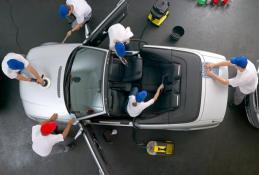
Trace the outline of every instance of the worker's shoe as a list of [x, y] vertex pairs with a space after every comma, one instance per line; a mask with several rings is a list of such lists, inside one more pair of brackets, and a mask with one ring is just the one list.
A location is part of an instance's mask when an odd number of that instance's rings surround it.
[[118, 133], [119, 132], [115, 129], [111, 130], [107, 130], [103, 133], [103, 137], [106, 142], [108, 143], [112, 143], [115, 139]]
[[76, 143], [74, 139], [72, 142], [67, 145], [70, 149], [74, 148], [76, 145]]
[[76, 144], [75, 140], [72, 141], [72, 142], [65, 146], [64, 151], [65, 152], [67, 152], [73, 150], [75, 148]]

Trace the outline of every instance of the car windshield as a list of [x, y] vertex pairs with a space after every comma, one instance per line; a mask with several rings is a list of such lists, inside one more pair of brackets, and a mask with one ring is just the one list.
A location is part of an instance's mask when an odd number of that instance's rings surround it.
[[102, 88], [103, 72], [105, 60], [107, 52], [102, 50], [89, 47], [82, 47], [77, 50], [75, 55], [72, 59], [74, 60], [71, 66], [70, 72], [67, 76], [67, 83], [66, 83], [69, 87], [69, 112], [74, 113], [77, 117], [81, 117], [96, 114], [104, 111], [103, 99], [102, 94]]

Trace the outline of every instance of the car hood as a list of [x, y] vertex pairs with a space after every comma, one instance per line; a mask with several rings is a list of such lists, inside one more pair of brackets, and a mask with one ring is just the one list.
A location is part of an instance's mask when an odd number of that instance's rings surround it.
[[[219, 122], [221, 122], [224, 118], [226, 110], [228, 97], [228, 86], [225, 86], [216, 81], [211, 78], [203, 78], [203, 82], [204, 84], [203, 89], [204, 93], [203, 110], [203, 120], [211, 120]], [[225, 61], [226, 59], [224, 56], [215, 54], [205, 54], [207, 55], [203, 55], [205, 62], [214, 63], [220, 62], [221, 61]], [[219, 76], [225, 79], [228, 79], [228, 68], [225, 66], [221, 66], [223, 67], [219, 67]]]
[[[27, 56], [27, 58], [32, 65], [40, 74], [44, 74], [51, 81], [50, 87], [46, 88], [39, 85], [35, 83], [20, 81], [20, 94], [25, 111], [28, 116], [34, 118], [46, 118], [55, 113], [59, 113], [59, 120], [66, 120], [69, 118], [69, 114], [65, 105], [63, 90], [63, 84], [64, 74], [66, 63], [73, 49], [81, 44], [56, 44], [54, 45], [50, 45], [37, 47], [30, 50]], [[24, 73], [30, 76], [27, 72]]]

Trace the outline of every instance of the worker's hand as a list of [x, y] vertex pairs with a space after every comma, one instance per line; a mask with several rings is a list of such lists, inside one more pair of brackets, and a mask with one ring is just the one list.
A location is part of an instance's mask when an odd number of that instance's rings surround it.
[[50, 120], [55, 121], [57, 120], [58, 116], [58, 115], [59, 114], [55, 113], [51, 116]]
[[69, 30], [66, 35], [66, 37], [70, 37], [72, 33], [72, 30]]
[[164, 84], [162, 84], [157, 88], [160, 90], [164, 89]]
[[69, 16], [70, 16], [74, 10], [74, 6], [72, 5], [67, 5], [69, 10], [68, 14], [66, 15]]
[[130, 43], [130, 39], [126, 39], [128, 40], [125, 40], [125, 44], [129, 44]]
[[72, 9], [70, 9], [67, 15], [67, 16], [71, 16], [72, 12]]
[[68, 122], [69, 125], [73, 125], [75, 122], [75, 118], [71, 118]]
[[212, 71], [208, 70], [207, 69], [207, 74], [208, 76], [213, 78], [214, 77], [214, 73]]
[[36, 81], [37, 83], [42, 85], [43, 87], [44, 83], [44, 80], [42, 78], [38, 78]]
[[121, 62], [126, 66], [128, 65], [128, 61], [124, 58], [120, 58]]
[[119, 40], [115, 39], [111, 40], [113, 41], [113, 43], [119, 42]]
[[205, 68], [207, 69], [211, 69], [216, 65], [212, 63], [207, 63], [206, 65], [205, 63]]

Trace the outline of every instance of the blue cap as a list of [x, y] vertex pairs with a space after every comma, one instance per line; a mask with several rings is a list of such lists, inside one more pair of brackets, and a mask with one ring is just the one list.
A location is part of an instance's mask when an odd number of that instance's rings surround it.
[[67, 15], [69, 11], [68, 7], [64, 4], [61, 4], [59, 7], [59, 13], [62, 19], [64, 19]]
[[116, 54], [120, 57], [124, 57], [126, 55], [126, 51], [125, 46], [122, 42], [116, 42], [115, 47]]
[[246, 68], [248, 61], [247, 57], [245, 56], [240, 56], [236, 57], [232, 57], [230, 60], [231, 63], [236, 65], [242, 68]]
[[15, 70], [23, 70], [24, 68], [24, 63], [21, 62], [15, 59], [11, 59], [7, 61], [7, 64], [10, 69]]
[[138, 92], [136, 96], [136, 101], [139, 102], [143, 102], [147, 96], [147, 91], [143, 90], [139, 92]]

